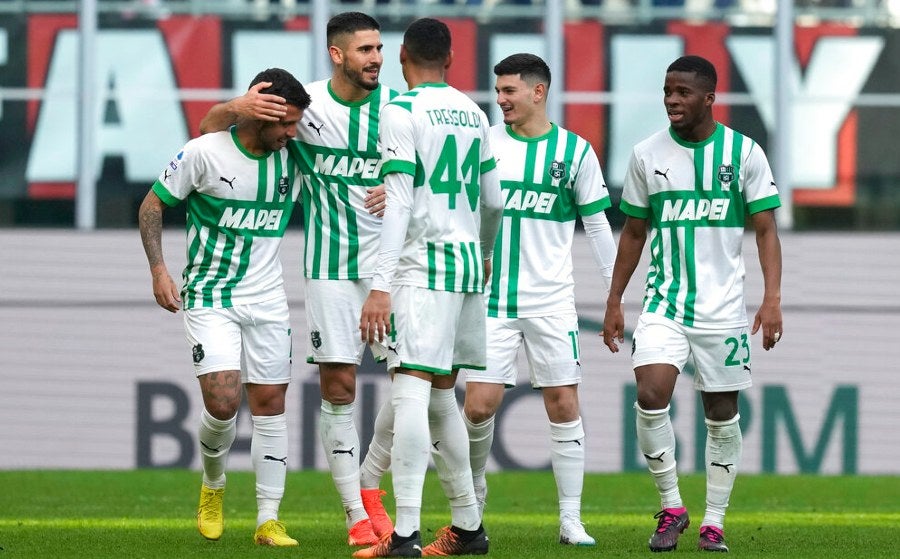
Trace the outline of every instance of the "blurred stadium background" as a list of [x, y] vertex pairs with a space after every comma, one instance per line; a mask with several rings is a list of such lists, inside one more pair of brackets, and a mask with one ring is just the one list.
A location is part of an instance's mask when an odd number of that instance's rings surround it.
[[[760, 141], [772, 163], [787, 206], [778, 213], [783, 243], [785, 339], [775, 352], [762, 352], [754, 339], [754, 388], [744, 394], [745, 472], [900, 475], [897, 329], [900, 307], [893, 290], [900, 280], [900, 167], [895, 138], [900, 124], [900, 1], [894, 0], [610, 0], [458, 1], [194, 0], [49, 1], [0, 0], [0, 380], [0, 469], [198, 467], [194, 428], [201, 405], [180, 320], [156, 307], [136, 226], [138, 204], [165, 164], [197, 130], [201, 118], [212, 104], [240, 93], [258, 69], [281, 65], [306, 83], [330, 75], [324, 49], [324, 21], [337, 11], [364, 10], [381, 20], [385, 55], [382, 83], [405, 90], [397, 58], [403, 29], [414, 17], [442, 17], [452, 27], [456, 57], [448, 81], [475, 97], [495, 122], [492, 65], [507, 54], [526, 50], [546, 57], [554, 73], [551, 110], [554, 120], [588, 138], [598, 153], [615, 203], [632, 144], [666, 124], [660, 92], [665, 66], [682, 53], [698, 53], [712, 59], [720, 73], [716, 118]], [[604, 299], [583, 237], [574, 248], [585, 382], [582, 391], [590, 471], [643, 470], [632, 432], [633, 382], [627, 352], [612, 357], [598, 338]], [[318, 384], [315, 369], [302, 362], [306, 340], [299, 260], [302, 232], [297, 215], [282, 252], [295, 333], [294, 383], [289, 393], [292, 468], [326, 468], [317, 438]], [[491, 464], [493, 469], [547, 467], [544, 414], [537, 394], [521, 384], [504, 405]], [[675, 419], [684, 470], [702, 470], [702, 419], [688, 377], [678, 384]], [[384, 370], [366, 361], [361, 374], [359, 421], [364, 438], [387, 387]], [[170, 271], [183, 267], [183, 211], [169, 211], [165, 243]], [[747, 297], [751, 317], [761, 293], [755, 245], [746, 237]], [[249, 469], [249, 424], [244, 421], [230, 464]], [[625, 298], [632, 326], [639, 310], [642, 274], [637, 274]], [[607, 212], [616, 229], [624, 217], [614, 208]]]

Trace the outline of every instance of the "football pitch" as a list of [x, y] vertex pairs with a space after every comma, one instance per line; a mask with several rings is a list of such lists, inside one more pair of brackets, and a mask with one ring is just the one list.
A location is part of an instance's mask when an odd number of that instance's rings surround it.
[[[167, 558], [206, 557], [218, 559], [256, 557], [350, 558], [352, 549], [347, 546], [342, 510], [328, 472], [290, 472], [280, 514], [290, 534], [301, 542], [299, 548], [260, 548], [251, 543], [256, 511], [252, 473], [229, 473], [225, 502], [225, 533], [219, 542], [207, 542], [197, 533], [194, 519], [199, 491], [200, 473], [182, 470], [140, 470], [136, 471], [0, 471], [0, 558]], [[726, 539], [734, 557], [808, 557], [812, 558], [897, 557], [900, 538], [900, 477], [763, 476], [739, 476], [726, 523]], [[647, 540], [655, 525], [658, 500], [649, 474], [589, 474], [584, 481], [583, 518], [588, 532], [597, 539], [597, 547], [579, 548], [558, 545], [556, 490], [551, 472], [507, 472], [489, 475], [489, 498], [484, 520], [491, 542], [490, 557], [509, 559], [648, 556]], [[697, 531], [703, 515], [705, 482], [701, 475], [682, 475], [682, 493], [693, 523], [683, 536], [673, 556], [696, 555]], [[422, 523], [423, 543], [430, 543], [436, 530], [449, 522], [449, 510], [433, 471], [427, 476]], [[393, 512], [390, 492], [384, 503]], [[381, 485], [390, 490], [388, 477]]]

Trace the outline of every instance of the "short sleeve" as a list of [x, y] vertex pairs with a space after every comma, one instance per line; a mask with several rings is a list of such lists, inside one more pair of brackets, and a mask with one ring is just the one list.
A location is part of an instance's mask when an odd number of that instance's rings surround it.
[[624, 182], [620, 208], [622, 212], [629, 216], [646, 220], [649, 216], [649, 195], [645, 172], [642, 163], [636, 150], [634, 150], [629, 161]]
[[384, 107], [380, 121], [380, 145], [383, 163], [381, 170], [381, 177], [391, 173], [399, 172], [415, 176], [416, 169], [415, 136], [415, 127], [410, 110], [394, 101]]
[[608, 191], [597, 156], [589, 144], [585, 140], [584, 148], [573, 187], [579, 215], [593, 215], [610, 207], [611, 203]]
[[759, 145], [753, 142], [749, 149], [745, 160], [742, 164], [742, 171], [744, 175], [742, 179], [743, 191], [748, 214], [752, 214], [779, 207], [781, 204], [776, 184], [765, 154]]
[[195, 138], [189, 142], [176, 154], [163, 170], [153, 187], [154, 192], [168, 205], [173, 206], [183, 200], [196, 189], [205, 166], [201, 151]]

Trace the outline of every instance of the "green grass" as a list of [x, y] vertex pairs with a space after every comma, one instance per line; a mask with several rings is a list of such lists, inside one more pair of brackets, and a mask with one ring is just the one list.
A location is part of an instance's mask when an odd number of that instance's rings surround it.
[[[180, 470], [147, 470], [139, 471], [0, 471], [0, 559], [32, 557], [51, 558], [157, 558], [208, 557], [217, 559], [264, 557], [350, 558], [340, 503], [327, 472], [290, 472], [281, 514], [290, 534], [301, 541], [300, 549], [258, 548], [250, 542], [256, 519], [252, 473], [230, 473], [225, 503], [226, 531], [220, 542], [206, 542], [196, 532], [194, 517], [199, 488], [199, 473]], [[808, 557], [812, 558], [897, 557], [900, 538], [900, 477], [739, 476], [727, 521], [727, 539], [734, 557]], [[557, 544], [556, 489], [550, 472], [518, 472], [489, 475], [490, 494], [484, 522], [491, 539], [491, 558], [648, 557], [647, 543], [659, 502], [648, 474], [587, 475], [582, 517], [598, 544], [595, 548], [570, 548]], [[673, 557], [700, 553], [695, 550], [697, 531], [703, 514], [704, 478], [696, 474], [681, 476], [683, 497], [695, 517]], [[449, 510], [433, 473], [428, 474], [422, 523], [423, 540], [430, 541], [435, 530], [449, 521]], [[385, 501], [392, 512], [392, 499]]]

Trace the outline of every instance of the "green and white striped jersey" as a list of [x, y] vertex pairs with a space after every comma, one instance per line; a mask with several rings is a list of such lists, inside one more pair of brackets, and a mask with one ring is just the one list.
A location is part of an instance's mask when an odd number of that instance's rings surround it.
[[321, 80], [305, 86], [313, 101], [298, 124], [298, 136], [292, 148], [298, 147], [303, 185], [302, 198], [306, 236], [303, 270], [305, 277], [316, 279], [355, 279], [372, 277], [381, 229], [381, 218], [371, 215], [364, 205], [366, 189], [380, 185], [381, 160], [377, 144], [379, 124], [382, 108], [397, 92], [381, 85], [360, 102], [349, 103], [338, 98], [331, 89], [330, 80]]
[[[393, 277], [393, 285], [410, 285], [441, 291], [464, 292], [483, 292], [483, 265], [480, 233], [482, 195], [490, 207], [499, 208], [499, 188], [494, 180], [492, 189], [482, 192], [482, 175], [493, 170], [495, 166], [489, 143], [487, 118], [482, 110], [464, 94], [444, 83], [424, 83], [399, 96], [385, 107], [381, 128], [381, 143], [383, 159], [382, 177], [394, 172], [412, 176], [412, 192], [389, 192], [388, 208], [396, 200], [409, 208], [408, 227]], [[376, 277], [375, 289], [382, 284]]]
[[494, 248], [492, 273], [487, 302], [487, 316], [508, 318], [549, 316], [565, 312], [575, 312], [571, 251], [577, 215], [593, 215], [612, 206], [597, 157], [587, 141], [572, 132], [553, 124], [550, 131], [540, 137], [526, 138], [518, 135], [509, 127], [501, 124], [491, 127], [491, 147], [496, 159], [505, 203], [501, 225]]
[[635, 146], [624, 183], [621, 208], [626, 215], [648, 220], [651, 263], [648, 272], [643, 311], [659, 314], [689, 326], [717, 328], [739, 327], [748, 324], [743, 292], [745, 271], [742, 253], [745, 220], [747, 215], [781, 206], [777, 190], [765, 153], [753, 140], [721, 124], [717, 124], [715, 132], [703, 142], [692, 143], [682, 140], [670, 129], [662, 130]]
[[257, 157], [243, 148], [233, 127], [228, 131], [212, 133], [190, 140], [167, 166], [151, 189], [170, 207], [186, 200], [187, 209], [187, 264], [183, 272], [182, 302], [185, 309], [200, 307], [226, 308], [270, 300], [284, 294], [279, 248], [300, 191], [297, 163], [286, 148]]

